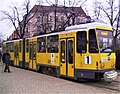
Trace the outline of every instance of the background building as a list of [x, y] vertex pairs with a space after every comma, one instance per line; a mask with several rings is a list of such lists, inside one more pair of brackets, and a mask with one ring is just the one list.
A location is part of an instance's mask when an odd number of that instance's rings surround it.
[[[54, 6], [46, 6], [36, 5], [30, 10], [29, 15], [29, 17], [27, 18], [32, 17], [27, 25], [25, 33], [25, 36], [23, 37], [29, 37], [36, 36], [42, 34], [51, 32], [55, 32], [64, 30], [67, 26], [69, 26], [77, 24], [84, 22], [89, 18], [85, 13], [81, 7], [65, 7], [61, 6], [63, 7], [52, 5]], [[12, 35], [11, 34], [10, 39], [19, 38], [16, 33], [16, 31], [14, 31]], [[18, 29], [19, 31], [19, 26]]]

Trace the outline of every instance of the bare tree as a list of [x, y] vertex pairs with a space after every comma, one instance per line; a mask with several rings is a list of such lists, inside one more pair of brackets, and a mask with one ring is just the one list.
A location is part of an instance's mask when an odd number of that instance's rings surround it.
[[[42, 21], [41, 19], [41, 24], [40, 24], [42, 29], [44, 32], [44, 33], [48, 31], [56, 31], [57, 29], [57, 10], [58, 4], [58, 0], [53, 1], [55, 2], [48, 1], [50, 0], [45, 0], [45, 2], [51, 6], [50, 11], [45, 11], [44, 8], [43, 1], [42, 0], [38, 0], [39, 6], [41, 6], [41, 14], [40, 12], [41, 16]], [[54, 14], [54, 21], [53, 19], [54, 26], [52, 27], [50, 22], [49, 21], [50, 18], [49, 15], [51, 12], [52, 11]], [[51, 10], [51, 9], [52, 9], [53, 10]], [[53, 15], [52, 14], [52, 16], [53, 16]], [[41, 32], [40, 31], [40, 33], [41, 33]]]
[[1, 32], [0, 34], [0, 38], [3, 36]]
[[99, 19], [100, 19], [101, 15], [101, 10], [97, 1], [95, 0], [93, 7], [94, 8], [93, 12], [94, 10], [94, 18]]
[[48, 9], [48, 7], [43, 5], [44, 1], [43, 3], [43, 0], [38, 0], [37, 3], [38, 1], [38, 5], [35, 5], [39, 7], [37, 13], [36, 12], [37, 24], [37, 33], [33, 36], [35, 36], [47, 33], [52, 31], [51, 22], [50, 24], [49, 17], [50, 19], [49, 15], [50, 17], [49, 13], [52, 12], [50, 10], [52, 9]]
[[[76, 17], [80, 16], [80, 14], [81, 14], [79, 10], [80, 10], [81, 6], [88, 0], [83, 0], [81, 3], [81, 0], [64, 0], [64, 3], [61, 3], [60, 0], [54, 0], [54, 2], [49, 1], [51, 0], [46, 0], [47, 3], [51, 6], [52, 10], [54, 13], [54, 30], [52, 31], [55, 31], [64, 30], [66, 26], [75, 25], [75, 21]], [[65, 15], [66, 20], [65, 18], [64, 21], [58, 21], [59, 15]]]
[[5, 16], [3, 19], [3, 20], [8, 19], [11, 21], [15, 29], [15, 31], [19, 38], [24, 38], [27, 25], [30, 20], [34, 17], [36, 12], [32, 15], [29, 15], [30, 9], [30, 1], [28, 0], [26, 0], [23, 5], [22, 8], [22, 14], [21, 12], [17, 6], [14, 6], [10, 7], [12, 10], [12, 14], [10, 14], [10, 12], [5, 11], [1, 10], [0, 12], [2, 12]]
[[[97, 17], [102, 16], [106, 16], [108, 19], [114, 31], [113, 33], [114, 37], [114, 44], [116, 48], [117, 37], [120, 35], [120, 31], [118, 29], [120, 28], [118, 28], [120, 25], [119, 26], [120, 22], [120, 3], [119, 5], [119, 9], [118, 6], [115, 4], [116, 0], [108, 0], [110, 1], [107, 0], [105, 3], [105, 4], [102, 2], [97, 2], [96, 0], [95, 4], [97, 4], [97, 8], [96, 6], [95, 10], [97, 14]], [[104, 13], [106, 15], [101, 15]], [[102, 11], [101, 13], [99, 12]], [[96, 10], [97, 9], [99, 10]]]
[[4, 39], [5, 37], [4, 38], [5, 35], [1, 33], [0, 34], [0, 39]]
[[37, 13], [37, 24], [38, 28], [37, 26], [37, 31], [39, 31], [39, 34], [44, 34], [48, 32], [49, 31], [51, 31], [49, 20], [49, 12], [45, 10], [45, 7], [41, 5], [39, 5], [40, 9]]
[[54, 0], [54, 2], [52, 2], [48, 0], [45, 1], [51, 6], [51, 7], [54, 13], [54, 27], [53, 31], [57, 31], [57, 15], [58, 3], [59, 0]]
[[[70, 18], [72, 22], [72, 25], [76, 25], [75, 24], [75, 18], [79, 16], [80, 16], [80, 11], [79, 11], [82, 6], [87, 0], [82, 0], [84, 1], [78, 0], [67, 0], [67, 1], [65, 0], [64, 1], [64, 7], [66, 12], [65, 13], [65, 14], [67, 18], [67, 20], [65, 26], [68, 22], [68, 26], [70, 26], [71, 25], [70, 22]], [[68, 4], [66, 3], [68, 2]], [[69, 7], [70, 7], [70, 8], [69, 9]], [[66, 5], [66, 4], [67, 4], [67, 5]], [[68, 5], [68, 7], [67, 6]]]

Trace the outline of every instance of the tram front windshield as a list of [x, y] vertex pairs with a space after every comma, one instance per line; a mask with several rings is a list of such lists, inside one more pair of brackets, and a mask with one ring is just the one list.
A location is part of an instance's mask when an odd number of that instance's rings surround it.
[[112, 31], [101, 30], [97, 30], [98, 36], [98, 41], [100, 48], [100, 52], [103, 53], [112, 53], [113, 51], [113, 40]]

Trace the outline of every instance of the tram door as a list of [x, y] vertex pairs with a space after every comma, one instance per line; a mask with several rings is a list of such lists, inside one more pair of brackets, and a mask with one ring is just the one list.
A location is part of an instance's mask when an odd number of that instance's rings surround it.
[[19, 48], [18, 44], [15, 44], [14, 57], [14, 64], [15, 66], [19, 66], [19, 52], [18, 48]]
[[30, 50], [29, 54], [31, 55], [29, 55], [30, 59], [28, 60], [30, 60], [29, 64], [30, 62], [29, 67], [31, 69], [37, 70], [36, 69], [36, 44], [32, 43], [33, 44], [30, 44], [29, 48], [30, 46], [29, 50], [30, 48], [29, 52]]
[[74, 77], [74, 66], [75, 65], [74, 62], [75, 64], [74, 60], [75, 62], [74, 57], [75, 57], [74, 54], [75, 56], [74, 50], [75, 52], [74, 45], [74, 38], [68, 38], [66, 39], [61, 39], [60, 42], [60, 74], [63, 75], [67, 76]]

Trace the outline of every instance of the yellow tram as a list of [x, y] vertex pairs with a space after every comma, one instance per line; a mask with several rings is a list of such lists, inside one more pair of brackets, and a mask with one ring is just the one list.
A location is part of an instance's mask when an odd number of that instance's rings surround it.
[[3, 54], [5, 51], [6, 53], [6, 48], [9, 52], [11, 57], [10, 60], [11, 63], [9, 64], [13, 65], [14, 59], [14, 41], [5, 41], [7, 42], [3, 42], [2, 47]]
[[[14, 61], [13, 65], [17, 65], [17, 66], [26, 68], [42, 72], [43, 73], [58, 76], [63, 76], [72, 78], [77, 79], [81, 78], [94, 79], [100, 79], [104, 78], [106, 80], [112, 80], [116, 79], [117, 75], [117, 73], [115, 70], [115, 65], [116, 57], [115, 55], [113, 42], [112, 27], [107, 24], [103, 23], [95, 22], [91, 22], [93, 23], [89, 23], [83, 24], [67, 27], [65, 31], [41, 35], [35, 37], [18, 40], [14, 40], [10, 42], [5, 42], [3, 48], [9, 49], [11, 48], [5, 48], [8, 47], [7, 44], [11, 43], [14, 49], [12, 54], [10, 50], [11, 55], [11, 59]], [[23, 63], [21, 65], [20, 61], [21, 62]]]

